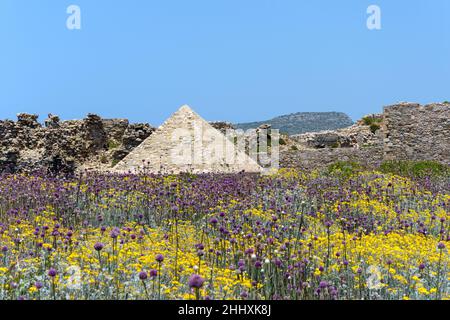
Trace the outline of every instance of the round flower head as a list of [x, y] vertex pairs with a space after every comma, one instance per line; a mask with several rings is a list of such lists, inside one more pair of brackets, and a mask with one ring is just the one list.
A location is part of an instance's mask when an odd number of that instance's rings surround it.
[[323, 289], [327, 287], [328, 285], [329, 284], [325, 281], [321, 281], [319, 285], [320, 288]]
[[164, 256], [161, 254], [157, 254], [155, 258], [158, 263], [162, 263], [164, 260]]
[[147, 273], [145, 271], [141, 271], [139, 274], [139, 279], [143, 281], [147, 279], [148, 277]]
[[94, 249], [97, 251], [101, 251], [104, 247], [104, 244], [99, 242], [94, 245]]
[[195, 274], [189, 278], [189, 279], [188, 283], [190, 288], [193, 288], [198, 289], [202, 287], [205, 281], [206, 280], [199, 275]]
[[153, 269], [151, 269], [150, 272], [150, 277], [155, 278], [156, 277], [158, 273], [157, 274], [157, 270]]
[[118, 229], [117, 227], [113, 229], [110, 233], [111, 238], [115, 239], [116, 238], [118, 237], [120, 233], [120, 229]]
[[439, 242], [438, 246], [438, 250], [439, 248], [440, 250], [445, 249], [445, 244], [443, 242]]
[[35, 283], [35, 287], [39, 290], [43, 287], [43, 284], [42, 283], [38, 281], [38, 282]]
[[275, 258], [274, 262], [277, 267], [281, 267], [282, 263], [282, 262], [279, 258]]
[[54, 277], [57, 275], [57, 271], [53, 268], [50, 268], [48, 272], [48, 275], [53, 278]]
[[3, 246], [1, 250], [3, 252], [7, 252], [8, 251], [8, 247], [7, 246]]

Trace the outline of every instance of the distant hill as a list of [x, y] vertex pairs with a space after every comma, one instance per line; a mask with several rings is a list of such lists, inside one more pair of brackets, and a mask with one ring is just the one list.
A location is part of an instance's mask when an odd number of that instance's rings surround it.
[[259, 127], [264, 124], [270, 124], [273, 129], [279, 129], [281, 133], [286, 133], [290, 135], [299, 134], [310, 132], [315, 132], [325, 130], [334, 130], [350, 126], [354, 123], [349, 116], [341, 112], [301, 112], [279, 116], [266, 121], [262, 121], [246, 123], [241, 123], [233, 125], [238, 129], [246, 130]]

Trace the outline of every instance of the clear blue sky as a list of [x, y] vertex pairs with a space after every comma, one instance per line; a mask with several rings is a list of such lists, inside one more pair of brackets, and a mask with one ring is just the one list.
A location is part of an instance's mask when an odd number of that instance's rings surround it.
[[[71, 0], [0, 0], [0, 118], [14, 119], [17, 112], [39, 113], [42, 121], [49, 112], [60, 115], [63, 119], [82, 118], [90, 111], [106, 117], [122, 117], [158, 125], [181, 105], [187, 103], [208, 120], [224, 120], [238, 122], [267, 119], [277, 115], [302, 111], [344, 111], [355, 120], [367, 113], [380, 112], [383, 106], [400, 101], [429, 102], [450, 100], [450, 0], [444, 0], [327, 0]], [[366, 28], [366, 9], [371, 4], [380, 5], [382, 12], [382, 30], [372, 32]], [[82, 30], [71, 31], [66, 28], [67, 6], [75, 4], [81, 8]]]

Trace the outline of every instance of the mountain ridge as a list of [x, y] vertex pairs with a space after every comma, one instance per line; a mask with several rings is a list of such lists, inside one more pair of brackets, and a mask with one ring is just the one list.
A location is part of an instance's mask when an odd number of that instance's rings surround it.
[[342, 112], [330, 111], [332, 112], [302, 112], [292, 113], [275, 117], [265, 121], [258, 121], [234, 124], [235, 128], [245, 130], [257, 128], [262, 125], [269, 124], [274, 129], [278, 129], [283, 133], [291, 135], [328, 130], [334, 130], [348, 127], [354, 124], [353, 120], [346, 114]]

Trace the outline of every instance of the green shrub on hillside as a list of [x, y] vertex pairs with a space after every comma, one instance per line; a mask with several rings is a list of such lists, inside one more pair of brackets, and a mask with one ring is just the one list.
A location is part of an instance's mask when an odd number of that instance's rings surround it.
[[370, 125], [370, 129], [373, 134], [374, 134], [381, 128], [378, 124], [374, 123]]
[[414, 177], [418, 178], [429, 177], [443, 177], [447, 176], [450, 177], [450, 166], [440, 163], [436, 161], [385, 161], [380, 165], [380, 170], [385, 173], [390, 173], [408, 177]]
[[379, 118], [378, 118], [371, 116], [367, 116], [362, 119], [365, 125], [370, 126], [370, 125], [380, 123], [382, 120]]
[[353, 161], [337, 161], [328, 166], [327, 171], [328, 175], [335, 175], [345, 177], [349, 177], [355, 173], [362, 170], [362, 166], [358, 163]]
[[370, 126], [370, 128], [371, 132], [375, 134], [381, 127], [380, 124], [382, 121], [382, 119], [371, 116], [367, 116], [362, 119], [365, 125]]
[[117, 149], [120, 145], [121, 144], [112, 139], [111, 139], [109, 140], [108, 140], [107, 144], [108, 150], [110, 150]]

